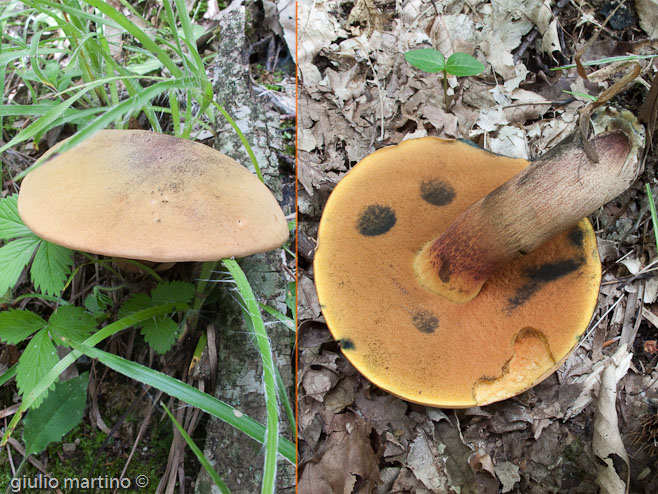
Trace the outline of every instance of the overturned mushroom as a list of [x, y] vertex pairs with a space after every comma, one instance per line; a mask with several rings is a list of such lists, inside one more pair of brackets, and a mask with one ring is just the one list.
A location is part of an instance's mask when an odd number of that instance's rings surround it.
[[160, 262], [183, 261], [213, 261], [232, 256], [239, 257], [275, 249], [288, 239], [288, 227], [282, 211], [272, 194], [251, 172], [230, 158], [202, 144], [148, 131], [106, 130], [98, 132], [78, 145], [60, 154], [55, 147], [40, 167], [28, 174], [23, 181], [18, 198], [18, 210], [23, 221], [34, 233], [47, 240], [70, 248], [103, 255]]
[[350, 361], [373, 383], [407, 400], [441, 407], [464, 407], [487, 404], [518, 394], [551, 374], [568, 355], [587, 326], [596, 304], [601, 273], [595, 236], [588, 219], [578, 220], [627, 189], [638, 174], [637, 143], [642, 140], [641, 130], [629, 114], [600, 114], [596, 120], [604, 126], [592, 142], [601, 159], [597, 164], [589, 162], [578, 134], [570, 137], [529, 166], [527, 161], [498, 156], [461, 142], [430, 138], [407, 141], [378, 151], [363, 159], [338, 185], [328, 200], [320, 225], [314, 268], [318, 295], [327, 324]]

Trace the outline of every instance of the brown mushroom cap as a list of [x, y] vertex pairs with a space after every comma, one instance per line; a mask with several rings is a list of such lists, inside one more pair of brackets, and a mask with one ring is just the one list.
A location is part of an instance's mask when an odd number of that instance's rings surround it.
[[362, 160], [336, 187], [326, 205], [320, 225], [314, 265], [316, 285], [322, 310], [329, 328], [354, 366], [376, 385], [407, 400], [440, 407], [465, 407], [485, 404], [518, 394], [548, 376], [571, 351], [589, 323], [597, 300], [601, 272], [595, 237], [590, 223], [585, 219], [535, 250], [504, 266], [487, 280], [478, 296], [466, 303], [456, 303], [423, 287], [414, 268], [414, 260], [423, 247], [448, 227], [461, 212], [528, 166], [528, 161], [498, 156], [461, 142], [426, 137], [379, 150]]
[[28, 174], [23, 181], [18, 198], [18, 211], [24, 223], [40, 237], [63, 246], [92, 253], [151, 261], [209, 261], [234, 256], [239, 257], [275, 249], [288, 239], [287, 223], [279, 205], [267, 187], [236, 161], [202, 144], [148, 131], [105, 130], [98, 132], [78, 145], [60, 154], [54, 149], [43, 165]]

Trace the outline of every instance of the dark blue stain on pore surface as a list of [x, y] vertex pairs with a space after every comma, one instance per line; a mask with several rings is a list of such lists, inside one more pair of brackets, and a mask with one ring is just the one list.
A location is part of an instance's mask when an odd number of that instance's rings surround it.
[[374, 204], [366, 207], [360, 214], [356, 226], [359, 233], [365, 236], [377, 236], [388, 232], [396, 224], [396, 216], [394, 210], [388, 206], [378, 204]]
[[342, 350], [352, 350], [355, 348], [354, 344], [350, 339], [344, 338], [337, 341]]
[[546, 284], [559, 279], [579, 269], [585, 263], [585, 259], [581, 257], [576, 259], [569, 259], [548, 263], [535, 267], [526, 269], [523, 274], [528, 280], [525, 284], [518, 289], [515, 294], [508, 299], [507, 312], [512, 311], [525, 303]]
[[412, 322], [415, 327], [420, 331], [424, 333], [432, 333], [438, 328], [439, 322], [439, 318], [435, 314], [430, 311], [424, 310], [418, 310], [413, 313], [412, 318]]
[[422, 199], [431, 204], [437, 206], [442, 206], [450, 204], [454, 199], [456, 195], [454, 188], [449, 184], [438, 179], [433, 179], [422, 182], [420, 189]]
[[568, 239], [571, 244], [576, 247], [582, 248], [584, 244], [584, 232], [580, 227], [576, 226], [571, 229], [568, 233]]

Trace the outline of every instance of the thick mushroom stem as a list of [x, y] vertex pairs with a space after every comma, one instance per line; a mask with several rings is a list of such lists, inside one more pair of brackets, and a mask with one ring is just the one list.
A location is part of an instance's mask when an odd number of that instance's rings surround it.
[[[578, 133], [568, 137], [513, 178], [474, 204], [457, 218], [439, 238], [427, 243], [414, 260], [416, 273], [426, 288], [456, 302], [463, 303], [474, 298], [488, 278], [502, 266], [514, 258], [525, 255], [559, 232], [564, 230], [623, 192], [632, 184], [639, 172], [636, 141], [626, 131], [614, 130], [600, 135], [591, 141], [599, 156], [598, 164], [590, 161], [584, 150], [582, 141]], [[618, 124], [608, 128], [619, 129], [625, 126]]]

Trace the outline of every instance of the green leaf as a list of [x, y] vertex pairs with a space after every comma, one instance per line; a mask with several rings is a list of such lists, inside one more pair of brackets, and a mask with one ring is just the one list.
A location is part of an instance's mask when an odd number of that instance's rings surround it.
[[66, 281], [71, 273], [71, 268], [73, 264], [73, 251], [67, 248], [45, 241], [41, 242], [34, 259], [30, 271], [32, 281], [36, 289], [45, 294], [50, 295], [60, 295], [66, 285]]
[[[18, 424], [24, 413], [29, 409], [36, 406], [54, 383], [58, 380], [60, 374], [82, 354], [74, 349], [55, 364], [28, 394], [23, 395], [23, 399], [18, 410], [12, 418], [9, 424], [4, 430], [0, 443], [0, 447], [4, 446]], [[150, 308], [128, 316], [106, 326], [96, 331], [81, 344], [94, 346], [118, 332], [144, 320], [171, 312], [173, 308], [172, 304], [165, 304], [160, 306]]]
[[65, 382], [58, 383], [53, 390], [38, 409], [30, 411], [24, 420], [23, 438], [26, 446], [26, 454], [39, 454], [52, 442], [60, 441], [62, 437], [80, 423], [84, 413], [87, 395], [88, 373], [86, 372]]
[[[119, 310], [118, 315], [121, 318], [131, 315], [139, 311], [144, 310], [149, 308], [153, 305], [150, 297], [143, 293], [136, 293], [129, 297], [124, 303]], [[134, 325], [137, 327], [141, 327], [143, 323], [139, 323]]]
[[[48, 331], [44, 328], [37, 332], [32, 338], [23, 352], [18, 363], [16, 380], [19, 391], [23, 395], [28, 394], [41, 380], [59, 361], [55, 347], [50, 338]], [[37, 408], [47, 395], [47, 391], [35, 399], [33, 407]]]
[[195, 288], [193, 284], [180, 281], [172, 281], [170, 282], [160, 282], [151, 292], [151, 297], [154, 306], [155, 305], [166, 303], [172, 303], [176, 305], [179, 310], [186, 309], [194, 296]]
[[442, 53], [434, 49], [428, 48], [421, 49], [414, 49], [407, 52], [404, 55], [405, 60], [414, 67], [429, 73], [435, 73], [443, 71], [445, 68], [445, 59]]
[[5, 240], [30, 235], [32, 232], [23, 223], [17, 211], [17, 195], [15, 194], [0, 200], [0, 239]]
[[0, 312], [0, 340], [9, 344], [16, 344], [24, 340], [36, 331], [40, 330], [46, 325], [46, 321], [36, 314], [27, 310], [9, 309], [11, 310]]
[[163, 354], [170, 350], [176, 341], [179, 331], [178, 325], [170, 318], [166, 316], [161, 317], [153, 318], [144, 322], [141, 332], [145, 340], [154, 351], [159, 354]]
[[30, 235], [20, 238], [9, 243], [0, 248], [0, 294], [6, 292], [9, 288], [13, 288], [17, 281], [21, 273], [30, 260], [35, 249], [41, 240], [35, 235], [30, 233]]
[[85, 298], [84, 305], [87, 310], [95, 316], [99, 316], [105, 313], [112, 304], [112, 299], [108, 295], [104, 293], [100, 290], [99, 286], [94, 286], [92, 292]]
[[48, 323], [48, 329], [57, 333], [57, 335], [64, 339], [63, 344], [70, 346], [70, 341], [76, 342], [82, 342], [95, 330], [96, 326], [95, 318], [90, 314], [85, 312], [83, 308], [70, 305], [66, 306], [60, 306], [51, 316]]
[[446, 72], [455, 76], [460, 77], [470, 76], [478, 74], [484, 71], [485, 67], [482, 63], [470, 55], [463, 53], [453, 53], [448, 59], [445, 66]]

